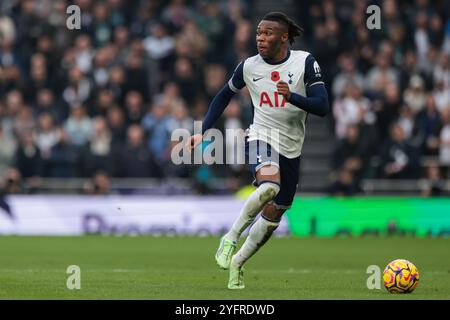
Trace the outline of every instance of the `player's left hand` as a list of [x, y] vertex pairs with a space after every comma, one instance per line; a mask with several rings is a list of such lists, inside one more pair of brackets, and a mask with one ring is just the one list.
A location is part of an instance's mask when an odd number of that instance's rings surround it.
[[289, 100], [291, 95], [291, 94], [288, 83], [285, 82], [280, 80], [277, 84], [277, 90], [279, 94], [283, 95], [286, 100]]
[[202, 134], [197, 134], [190, 136], [187, 143], [186, 142], [186, 147], [187, 147], [189, 152], [190, 152], [196, 148], [202, 142], [203, 136]]

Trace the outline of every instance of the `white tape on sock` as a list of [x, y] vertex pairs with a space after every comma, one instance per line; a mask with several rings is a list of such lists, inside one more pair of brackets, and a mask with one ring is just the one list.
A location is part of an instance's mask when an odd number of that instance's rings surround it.
[[277, 184], [272, 182], [264, 182], [253, 192], [247, 200], [242, 209], [239, 216], [234, 223], [232, 227], [226, 236], [230, 240], [237, 241], [242, 233], [253, 221], [257, 215], [269, 201], [276, 197], [281, 187]]
[[260, 217], [251, 228], [248, 236], [246, 240], [241, 248], [236, 254], [233, 258], [232, 263], [238, 266], [241, 266], [253, 255], [264, 245], [271, 236], [276, 228], [277, 228], [280, 222], [272, 222]]

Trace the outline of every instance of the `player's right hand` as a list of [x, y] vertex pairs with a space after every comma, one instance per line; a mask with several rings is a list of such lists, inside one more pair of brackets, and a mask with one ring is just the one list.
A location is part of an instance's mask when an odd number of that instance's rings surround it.
[[196, 134], [191, 136], [190, 136], [186, 144], [186, 147], [187, 145], [189, 151], [191, 151], [197, 147], [202, 141], [203, 136], [200, 134]]
[[288, 83], [285, 82], [281, 80], [277, 83], [277, 90], [279, 94], [283, 95], [285, 99], [289, 101], [290, 99], [291, 94]]

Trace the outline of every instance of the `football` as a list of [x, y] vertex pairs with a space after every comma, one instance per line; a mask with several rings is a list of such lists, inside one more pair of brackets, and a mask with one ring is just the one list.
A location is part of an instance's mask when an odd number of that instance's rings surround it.
[[417, 268], [414, 264], [407, 260], [403, 259], [396, 259], [389, 263], [386, 267], [383, 274], [383, 279], [385, 288], [391, 293], [410, 293], [414, 291], [418, 285], [419, 281], [419, 273]]

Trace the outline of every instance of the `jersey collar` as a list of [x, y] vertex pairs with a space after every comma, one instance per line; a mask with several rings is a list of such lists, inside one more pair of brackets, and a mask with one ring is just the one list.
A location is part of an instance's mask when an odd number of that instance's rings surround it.
[[273, 65], [277, 65], [281, 64], [285, 62], [289, 59], [291, 52], [291, 50], [288, 50], [286, 57], [281, 60], [277, 62], [273, 62], [273, 63], [266, 60], [267, 59], [261, 58], [268, 64]]

